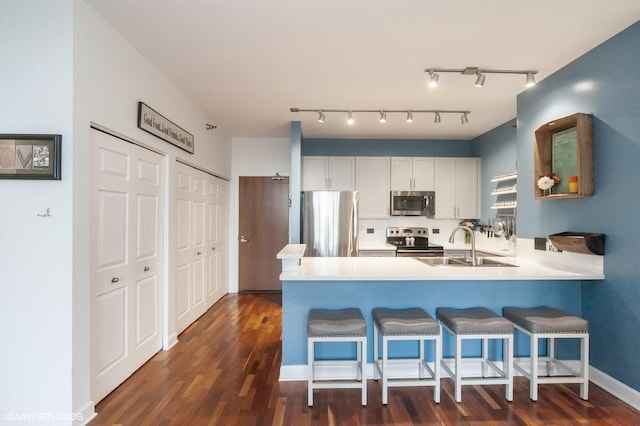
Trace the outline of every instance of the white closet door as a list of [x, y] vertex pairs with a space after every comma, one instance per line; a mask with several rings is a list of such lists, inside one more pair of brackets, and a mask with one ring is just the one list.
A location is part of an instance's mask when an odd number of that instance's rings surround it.
[[164, 187], [164, 164], [162, 156], [96, 130], [92, 130], [92, 233], [93, 237], [91, 259], [92, 271], [91, 294], [92, 302], [91, 331], [92, 399], [97, 402], [114, 389], [162, 347], [161, 323], [162, 289], [162, 235]]
[[207, 242], [207, 220], [206, 187], [207, 174], [182, 163], [176, 163], [176, 178], [175, 182], [177, 199], [176, 211], [177, 215], [176, 228], [177, 232], [176, 265], [176, 328], [177, 334], [181, 332], [206, 311], [207, 307], [207, 285], [208, 257], [206, 256]]

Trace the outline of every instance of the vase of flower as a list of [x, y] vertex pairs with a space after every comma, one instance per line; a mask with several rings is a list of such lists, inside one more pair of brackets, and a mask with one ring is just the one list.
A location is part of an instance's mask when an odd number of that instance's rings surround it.
[[544, 175], [539, 178], [537, 182], [537, 186], [543, 191], [543, 196], [548, 197], [552, 195], [552, 189], [555, 184], [561, 180], [555, 173], [549, 173], [551, 174]]

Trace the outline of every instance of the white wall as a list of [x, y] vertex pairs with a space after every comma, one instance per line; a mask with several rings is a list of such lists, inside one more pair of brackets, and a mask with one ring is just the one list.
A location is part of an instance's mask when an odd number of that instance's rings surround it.
[[[75, 0], [75, 66], [74, 127], [77, 140], [81, 141], [74, 153], [74, 168], [76, 175], [74, 194], [75, 205], [74, 220], [76, 231], [74, 242], [75, 275], [74, 288], [74, 312], [78, 318], [74, 323], [74, 366], [80, 374], [74, 382], [74, 406], [82, 408], [88, 401], [89, 384], [85, 377], [89, 372], [89, 339], [90, 299], [89, 288], [86, 284], [90, 279], [90, 236], [88, 232], [90, 216], [90, 182], [87, 178], [90, 152], [90, 123], [96, 123], [164, 154], [167, 160], [167, 218], [165, 248], [165, 290], [163, 299], [165, 304], [165, 347], [176, 341], [173, 300], [175, 271], [173, 262], [175, 229], [171, 220], [174, 216], [175, 195], [174, 188], [175, 160], [179, 159], [222, 177], [229, 177], [231, 173], [231, 142], [224, 132], [224, 127], [212, 117], [208, 116], [90, 8], [83, 1]], [[164, 141], [137, 128], [137, 102], [141, 100], [169, 119], [194, 135], [194, 154], [190, 154]], [[206, 131], [206, 123], [218, 123], [218, 129]]]
[[[17, 418], [24, 413], [71, 413], [72, 369], [70, 352], [72, 343], [72, 171], [73, 134], [72, 122], [73, 58], [72, 5], [70, 1], [45, 2], [34, 0], [3, 0], [0, 4], [0, 85], [3, 99], [0, 103], [0, 133], [53, 133], [62, 135], [62, 181], [1, 180], [0, 188], [0, 321], [3, 325], [3, 341], [0, 347], [0, 421], [9, 420], [6, 413], [16, 413]], [[42, 218], [36, 215], [44, 212], [49, 207], [52, 217]]]
[[289, 138], [233, 138], [232, 145], [232, 180], [230, 188], [230, 219], [229, 276], [229, 290], [233, 293], [238, 291], [238, 219], [239, 213], [238, 206], [239, 176], [272, 176], [278, 173], [282, 176], [291, 176], [291, 143]]
[[[208, 116], [116, 33], [81, 0], [3, 0], [0, 4], [0, 78], [4, 102], [0, 102], [0, 133], [62, 133], [62, 181], [1, 180], [0, 186], [0, 319], [5, 326], [4, 342], [0, 347], [0, 420], [5, 420], [8, 413], [16, 413], [16, 419], [25, 414], [32, 424], [44, 412], [64, 415], [55, 424], [71, 424], [73, 411], [87, 416], [94, 412], [90, 397], [90, 218], [90, 123], [96, 123], [166, 154], [168, 169], [167, 185], [171, 188], [173, 167], [177, 157], [223, 177], [231, 176], [231, 142], [224, 132], [223, 124]], [[195, 136], [195, 154], [191, 155], [138, 129], [136, 125], [137, 103], [142, 100]], [[218, 124], [218, 130], [205, 131], [206, 122]], [[168, 227], [170, 239], [164, 244], [171, 250], [173, 229]], [[38, 218], [48, 207], [53, 215], [48, 218]], [[170, 266], [164, 274], [172, 278]]]

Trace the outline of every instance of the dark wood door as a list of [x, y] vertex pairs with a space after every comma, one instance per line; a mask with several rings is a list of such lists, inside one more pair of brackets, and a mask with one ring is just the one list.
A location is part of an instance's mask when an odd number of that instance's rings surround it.
[[276, 255], [288, 242], [289, 208], [289, 182], [287, 177], [277, 179], [270, 177], [239, 177], [239, 291], [281, 291], [281, 284], [279, 277], [281, 270], [281, 261], [276, 259]]

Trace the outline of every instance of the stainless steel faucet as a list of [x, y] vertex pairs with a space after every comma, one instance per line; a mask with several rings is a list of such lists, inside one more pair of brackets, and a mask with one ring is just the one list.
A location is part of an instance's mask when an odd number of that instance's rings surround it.
[[472, 266], [477, 266], [478, 263], [476, 254], [475, 243], [475, 235], [473, 231], [470, 227], [466, 226], [457, 226], [452, 232], [449, 238], [449, 243], [454, 243], [455, 234], [459, 230], [464, 230], [470, 234], [472, 249], [471, 247]]

